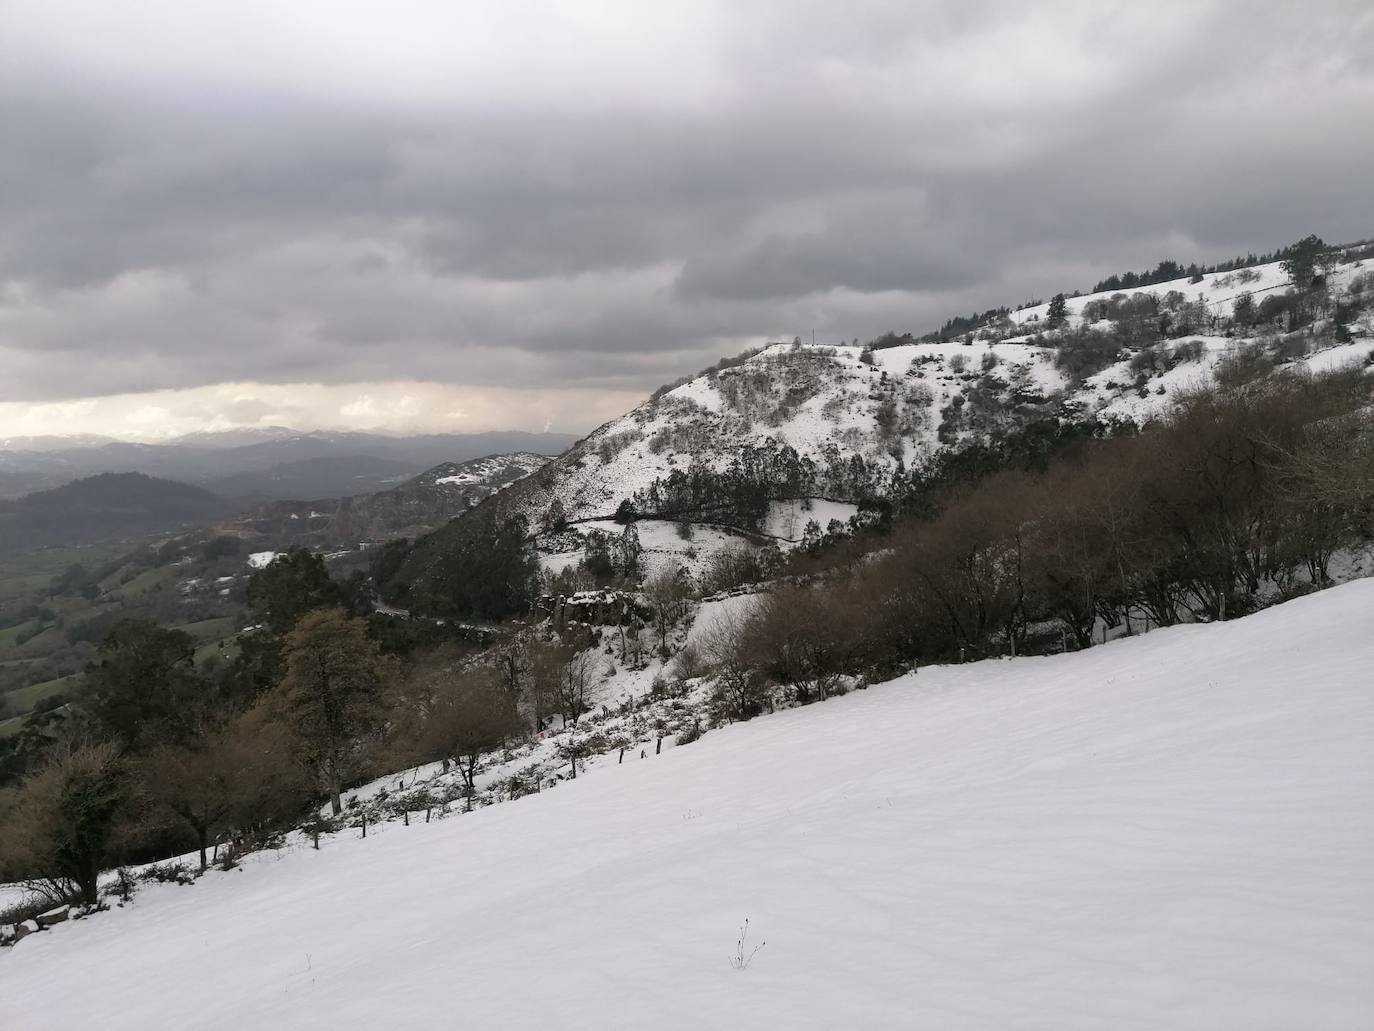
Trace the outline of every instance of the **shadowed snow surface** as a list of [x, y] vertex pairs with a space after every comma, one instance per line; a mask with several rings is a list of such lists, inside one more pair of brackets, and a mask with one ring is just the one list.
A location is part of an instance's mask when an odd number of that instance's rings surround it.
[[[652, 759], [604, 767], [554, 791], [439, 821], [251, 860], [239, 871], [209, 874], [192, 888], [147, 887], [132, 906], [34, 936], [0, 956], [0, 1026], [9, 1031], [87, 1028], [681, 1028], [1369, 1028], [1374, 1021], [1374, 581], [1358, 581], [1225, 625], [1178, 627], [1073, 655], [936, 668], [839, 699], [732, 727]], [[752, 942], [768, 941], [744, 972], [726, 962], [746, 916]]]

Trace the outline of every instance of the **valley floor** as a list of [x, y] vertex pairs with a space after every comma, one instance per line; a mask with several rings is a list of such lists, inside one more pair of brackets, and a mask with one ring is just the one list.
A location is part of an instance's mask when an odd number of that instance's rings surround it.
[[[147, 885], [131, 906], [30, 937], [0, 957], [0, 1028], [17, 1031], [86, 1028], [740, 1028], [1370, 1028], [1374, 1023], [1374, 580], [1361, 580], [1221, 625], [1179, 627], [1069, 655], [931, 668], [863, 692], [724, 729], [649, 761], [599, 767], [560, 788], [456, 818], [255, 857], [237, 871], [210, 873], [191, 888]], [[766, 940], [744, 971], [728, 962], [747, 917], [746, 954]]]

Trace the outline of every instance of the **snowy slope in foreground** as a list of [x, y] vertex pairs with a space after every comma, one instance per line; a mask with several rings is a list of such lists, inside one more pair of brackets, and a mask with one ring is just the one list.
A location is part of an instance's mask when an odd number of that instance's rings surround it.
[[[1359, 581], [1224, 625], [1181, 627], [1071, 655], [928, 669], [885, 686], [712, 733], [693, 745], [601, 770], [556, 790], [462, 816], [251, 862], [242, 872], [212, 873], [192, 888], [150, 888], [130, 907], [27, 939], [0, 960], [0, 1028], [498, 1028], [503, 1027], [1370, 1028], [1374, 1019], [1374, 737], [1374, 581]], [[726, 963], [743, 918], [767, 945], [743, 973]]]

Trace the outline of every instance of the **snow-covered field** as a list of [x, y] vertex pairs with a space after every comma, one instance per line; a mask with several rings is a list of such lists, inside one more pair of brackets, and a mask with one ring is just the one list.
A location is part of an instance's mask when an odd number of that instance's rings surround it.
[[[717, 527], [699, 524], [693, 526], [691, 539], [684, 539], [679, 532], [679, 524], [667, 520], [641, 519], [634, 524], [643, 552], [642, 559], [646, 576], [652, 576], [664, 570], [673, 571], [682, 567], [695, 577], [700, 577], [715, 554], [726, 547], [740, 544], [743, 538], [739, 535]], [[540, 551], [539, 559], [543, 568], [556, 573], [583, 560], [586, 551], [578, 550], [552, 553]], [[619, 538], [626, 528], [610, 519], [583, 521], [577, 528], [585, 533], [597, 528], [612, 539]]]
[[[600, 767], [559, 788], [456, 818], [252, 858], [240, 871], [209, 874], [193, 887], [147, 886], [131, 906], [33, 936], [0, 955], [0, 1027], [25, 1031], [82, 1028], [717, 1028], [1371, 1028], [1374, 1018], [1374, 581], [1358, 581], [1223, 625], [1179, 627], [1069, 655], [926, 669], [881, 687], [721, 730], [649, 759]], [[745, 917], [752, 945], [767, 941], [745, 971], [727, 962]]]
[[808, 523], [813, 519], [824, 533], [830, 522], [835, 519], [844, 524], [858, 512], [858, 505], [821, 499], [770, 501], [769, 511], [764, 526], [764, 532], [783, 541], [793, 543], [801, 541]]

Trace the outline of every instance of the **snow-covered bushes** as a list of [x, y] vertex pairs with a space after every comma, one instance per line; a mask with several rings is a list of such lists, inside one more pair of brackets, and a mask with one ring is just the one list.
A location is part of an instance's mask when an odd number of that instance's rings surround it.
[[627, 447], [643, 438], [643, 431], [630, 429], [603, 437], [598, 444], [597, 453], [603, 465], [609, 463], [622, 451]]

